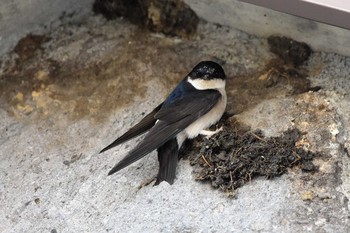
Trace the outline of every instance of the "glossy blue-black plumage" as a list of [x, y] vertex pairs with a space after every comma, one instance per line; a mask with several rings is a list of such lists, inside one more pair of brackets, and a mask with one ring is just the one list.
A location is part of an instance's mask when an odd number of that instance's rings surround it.
[[182, 80], [178, 85], [169, 95], [163, 103], [162, 108], [166, 107], [173, 103], [175, 101], [184, 98], [184, 97], [192, 92], [196, 91], [196, 90], [191, 84], [186, 81], [188, 79], [186, 78]]
[[171, 184], [173, 183], [175, 176], [179, 146], [176, 139], [177, 135], [192, 123], [210, 111], [220, 99], [221, 95], [219, 91], [214, 89], [204, 90], [198, 90], [188, 82], [189, 77], [193, 80], [198, 79], [206, 80], [215, 79], [225, 79], [225, 73], [219, 64], [209, 61], [205, 61], [198, 64], [177, 86], [169, 95], [164, 102], [157, 107], [136, 125], [100, 152], [103, 152], [117, 145], [143, 133], [149, 130], [145, 138], [118, 163], [112, 169], [108, 174], [108, 176], [122, 169], [141, 158], [157, 148], [160, 166], [156, 184], [164, 180]]
[[189, 76], [193, 79], [200, 79], [204, 80], [217, 79], [221, 79], [225, 80], [226, 78], [225, 72], [221, 66], [215, 62], [211, 61], [202, 61], [194, 67], [192, 71], [189, 74]]
[[[190, 73], [189, 73], [188, 77], [191, 77], [191, 79], [200, 79], [209, 80], [214, 78], [217, 79], [221, 79], [225, 80], [226, 78], [224, 71], [220, 65], [215, 62], [209, 61], [202, 61], [194, 67]], [[176, 100], [182, 98], [187, 95], [197, 90], [188, 82], [187, 81], [187, 77], [181, 81], [175, 89], [171, 92], [167, 98], [163, 103], [163, 108], [174, 102]]]

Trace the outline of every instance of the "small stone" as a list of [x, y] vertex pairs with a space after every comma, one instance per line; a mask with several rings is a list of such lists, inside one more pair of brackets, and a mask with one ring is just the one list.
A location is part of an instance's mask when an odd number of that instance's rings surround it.
[[301, 193], [301, 199], [304, 201], [312, 201], [314, 199], [315, 195], [313, 191], [311, 190], [307, 190], [309, 191], [303, 191], [305, 192]]

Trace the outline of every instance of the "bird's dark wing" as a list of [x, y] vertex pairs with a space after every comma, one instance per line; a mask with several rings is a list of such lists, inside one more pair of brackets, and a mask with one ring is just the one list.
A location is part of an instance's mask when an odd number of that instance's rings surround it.
[[144, 117], [139, 123], [134, 126], [121, 136], [109, 145], [100, 151], [100, 153], [101, 153], [114, 147], [135, 137], [143, 133], [153, 127], [157, 119], [154, 116], [160, 109], [162, 106], [162, 104], [158, 105], [153, 111]]
[[193, 120], [191, 123], [211, 110], [218, 101], [221, 96], [220, 92], [216, 90], [197, 90], [192, 92], [186, 96], [178, 100], [173, 102], [173, 103], [162, 108], [155, 114], [155, 118], [168, 123], [169, 124], [176, 122], [186, 117], [190, 116]]
[[179, 133], [196, 120], [211, 110], [218, 101], [222, 94], [215, 90], [208, 90], [206, 91], [194, 91], [180, 99], [175, 101], [169, 105], [159, 110], [155, 117], [159, 120], [140, 143], [107, 174], [110, 175], [122, 169], [136, 161], [152, 151], [160, 147], [169, 140], [175, 137]]

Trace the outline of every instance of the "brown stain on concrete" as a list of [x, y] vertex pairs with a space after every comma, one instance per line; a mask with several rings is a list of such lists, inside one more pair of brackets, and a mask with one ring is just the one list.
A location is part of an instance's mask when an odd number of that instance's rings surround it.
[[[11, 54], [16, 58], [8, 61], [0, 78], [1, 84], [0, 88], [1, 106], [18, 119], [39, 118], [45, 118], [56, 114], [60, 114], [68, 117], [72, 120], [86, 118], [100, 121], [109, 116], [111, 112], [120, 109], [133, 102], [137, 96], [144, 98], [149, 80], [156, 79], [166, 89], [173, 87], [179, 79], [179, 74], [183, 69], [181, 65], [174, 67], [172, 63], [179, 63], [176, 57], [172, 55], [171, 43], [165, 37], [160, 44], [159, 39], [151, 38], [148, 33], [141, 31], [136, 31], [132, 37], [122, 39], [121, 45], [105, 54], [101, 59], [91, 62], [86, 62], [78, 59], [74, 61], [64, 62], [48, 58], [45, 49], [35, 52], [28, 48], [20, 50], [20, 54]], [[164, 59], [164, 57], [172, 57], [172, 59]], [[25, 56], [27, 59], [18, 59]], [[161, 57], [156, 54], [163, 53]], [[21, 53], [29, 53], [29, 56]], [[180, 67], [179, 73], [177, 71]]]
[[[142, 29], [133, 28], [130, 33], [124, 33], [112, 39], [107, 35], [101, 35], [101, 31], [91, 32], [70, 37], [64, 36], [64, 43], [52, 35], [29, 35], [21, 40], [14, 50], [9, 59], [3, 62], [3, 71], [0, 77], [0, 106], [19, 119], [43, 119], [53, 116], [65, 116], [72, 120], [84, 119], [102, 121], [112, 113], [132, 103], [136, 97], [147, 98], [145, 95], [150, 81], [155, 80], [159, 83], [160, 91], [165, 94], [170, 92], [176, 85], [192, 68], [195, 64], [201, 60], [217, 58], [202, 53], [200, 40], [184, 41], [152, 34]], [[221, 61], [228, 76], [227, 83], [228, 104], [227, 111], [231, 113], [239, 113], [253, 107], [262, 101], [280, 96], [294, 95], [310, 90], [310, 83], [307, 77], [309, 72], [300, 68], [296, 68], [279, 59], [265, 60], [265, 66], [259, 69], [237, 74], [233, 72], [240, 64], [231, 64]], [[53, 57], [51, 53], [63, 48], [77, 49], [78, 55], [66, 59]], [[93, 46], [99, 46], [98, 42], [93, 43], [93, 40], [114, 43], [106, 49], [99, 51], [99, 56], [88, 52]]]

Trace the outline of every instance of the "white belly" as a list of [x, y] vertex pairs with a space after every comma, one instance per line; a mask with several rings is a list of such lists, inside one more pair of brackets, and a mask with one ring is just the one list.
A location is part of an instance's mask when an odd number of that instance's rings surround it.
[[224, 88], [219, 89], [219, 90], [222, 96], [221, 98], [215, 106], [206, 114], [194, 122], [185, 129], [184, 132], [186, 134], [186, 138], [190, 139], [195, 137], [204, 129], [206, 129], [220, 120], [225, 110], [227, 101], [226, 93]]

